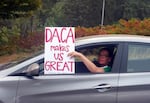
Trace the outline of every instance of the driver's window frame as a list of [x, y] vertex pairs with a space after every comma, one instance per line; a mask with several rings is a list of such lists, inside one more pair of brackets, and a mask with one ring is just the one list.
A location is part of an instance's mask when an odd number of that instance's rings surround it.
[[[86, 48], [93, 47], [91, 48], [96, 47], [94, 48], [99, 47], [108, 47], [108, 48], [112, 46], [114, 47], [112, 48], [116, 48], [116, 52], [114, 58], [113, 57], [112, 71], [111, 72], [107, 72], [103, 74], [112, 73], [117, 73], [120, 71], [118, 69], [120, 68], [117, 66], [116, 67], [115, 61], [116, 61], [118, 61], [116, 63], [119, 61], [122, 61], [120, 59], [122, 58], [120, 57], [116, 57], [118, 58], [115, 57], [119, 54], [117, 53], [121, 53], [121, 52], [119, 49], [120, 52], [118, 52], [118, 49], [122, 47], [120, 46], [119, 48], [119, 42], [113, 42], [115, 43], [110, 42], [112, 43], [106, 42], [104, 43], [100, 43], [86, 44], [78, 46], [76, 46], [76, 51], [80, 51], [81, 48]], [[90, 74], [88, 73], [92, 74], [94, 73], [88, 72], [90, 71], [86, 72], [88, 71], [84, 72], [85, 71], [79, 72], [76, 70], [77, 71], [76, 74], [86, 74], [86, 73]], [[114, 59], [116, 58], [116, 59], [117, 60]], [[98, 74], [97, 72], [96, 74]]]

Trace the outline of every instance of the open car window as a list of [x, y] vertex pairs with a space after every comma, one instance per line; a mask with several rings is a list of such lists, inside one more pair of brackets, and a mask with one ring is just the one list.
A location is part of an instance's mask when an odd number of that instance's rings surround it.
[[[111, 51], [112, 52], [111, 61], [109, 64], [109, 65], [112, 69], [114, 59], [117, 51], [117, 44], [109, 44], [101, 45], [97, 45], [93, 44], [95, 45], [86, 45], [79, 47], [76, 48], [76, 51], [80, 52], [85, 55], [85, 56], [95, 64], [98, 66], [98, 58], [99, 50], [102, 48], [109, 48]], [[91, 73], [80, 59], [76, 58], [75, 63], [75, 69], [76, 73]]]

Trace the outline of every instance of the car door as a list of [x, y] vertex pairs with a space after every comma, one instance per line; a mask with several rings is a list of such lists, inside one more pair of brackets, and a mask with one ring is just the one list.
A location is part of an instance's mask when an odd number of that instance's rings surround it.
[[[19, 87], [18, 85], [17, 99], [16, 103], [75, 103], [79, 102], [86, 103], [116, 103], [117, 96], [118, 78], [119, 77], [118, 70], [119, 66], [121, 57], [122, 50], [121, 45], [117, 44], [117, 49], [114, 60], [112, 68], [112, 72], [108, 73], [100, 74], [94, 74], [86, 72], [87, 73], [81, 72], [79, 72], [75, 74], [70, 74], [64, 75], [66, 74], [60, 75], [47, 75], [33, 76], [33, 79], [23, 76], [20, 77]], [[95, 46], [95, 44], [91, 45], [87, 45], [87, 48], [92, 48], [90, 47]], [[82, 48], [86, 46], [86, 45], [76, 48], [82, 50]], [[82, 67], [79, 67], [75, 69], [82, 69]]]
[[15, 76], [17, 77], [11, 76], [7, 76], [9, 77], [0, 77], [0, 94], [1, 92], [0, 97], [0, 103], [15, 103], [16, 92], [17, 90], [18, 85], [19, 77]]
[[122, 63], [123, 63], [121, 68], [122, 68], [119, 79], [118, 99], [118, 103], [150, 103], [150, 44], [144, 43], [126, 43], [125, 46], [124, 51], [123, 55], [124, 54], [123, 58], [124, 58]]

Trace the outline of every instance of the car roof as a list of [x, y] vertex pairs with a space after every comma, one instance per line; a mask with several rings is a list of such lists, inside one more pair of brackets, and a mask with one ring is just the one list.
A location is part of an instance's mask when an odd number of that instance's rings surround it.
[[150, 43], [150, 37], [148, 36], [131, 35], [125, 34], [106, 34], [104, 35], [97, 35], [89, 36], [81, 37], [76, 39], [76, 43], [75, 44], [76, 46], [86, 44], [90, 42], [91, 43], [106, 42], [139, 42], [146, 43]]

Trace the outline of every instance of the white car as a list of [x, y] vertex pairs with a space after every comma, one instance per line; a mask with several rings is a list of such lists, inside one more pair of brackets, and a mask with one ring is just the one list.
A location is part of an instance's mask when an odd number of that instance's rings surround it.
[[111, 72], [103, 73], [93, 73], [89, 72], [82, 62], [80, 60], [76, 60], [75, 74], [62, 74], [57, 75], [53, 74], [54, 75], [48, 74], [44, 75], [43, 71], [44, 69], [44, 54], [42, 53], [10, 67], [0, 71], [0, 103], [81, 103], [141, 103], [150, 103], [150, 37], [146, 36], [124, 35], [116, 35], [110, 34], [112, 35], [109, 35], [99, 36], [100, 35], [84, 37], [76, 39], [76, 50], [81, 52], [85, 55], [92, 61], [96, 61], [97, 53], [101, 47], [105, 47], [110, 48], [113, 53], [112, 60], [111, 65], [110, 63], [111, 68]]

